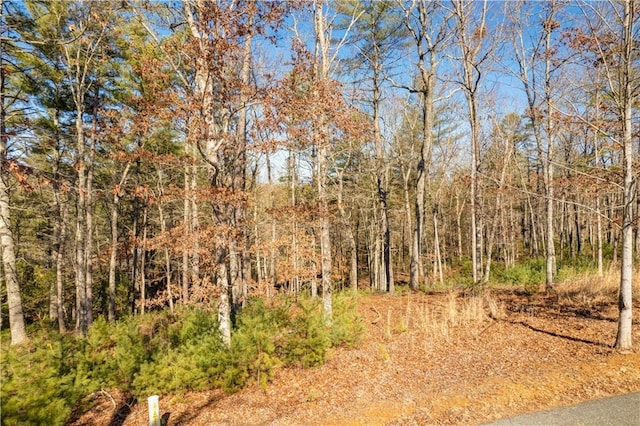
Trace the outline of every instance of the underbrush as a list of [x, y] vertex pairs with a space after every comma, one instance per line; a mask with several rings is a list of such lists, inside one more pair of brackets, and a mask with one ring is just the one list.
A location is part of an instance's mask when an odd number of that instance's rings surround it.
[[65, 424], [74, 413], [88, 409], [83, 404], [91, 394], [110, 388], [118, 388], [137, 399], [155, 394], [179, 393], [206, 388], [220, 388], [232, 393], [253, 382], [265, 387], [277, 367], [294, 365], [308, 367], [323, 364], [330, 346], [357, 344], [363, 329], [355, 308], [355, 300], [338, 294], [334, 300], [334, 316], [330, 327], [325, 325], [319, 300], [278, 298], [267, 301], [260, 299], [251, 300], [237, 316], [230, 347], [224, 346], [218, 333], [216, 313], [187, 309], [173, 313], [167, 311], [151, 313], [141, 317], [130, 317], [111, 324], [101, 318], [95, 321], [85, 339], [72, 335], [60, 335], [51, 330], [40, 330], [24, 345], [9, 347], [8, 336], [4, 335], [0, 373], [2, 386], [0, 394], [3, 425], [47, 424]]
[[[566, 279], [557, 286], [556, 290], [560, 304], [565, 305], [585, 306], [590, 307], [609, 304], [616, 301], [620, 287], [620, 272], [609, 270], [600, 277], [594, 273], [590, 274], [576, 275]], [[640, 300], [640, 289], [637, 285], [633, 285], [633, 299], [636, 304]], [[640, 272], [636, 271], [631, 282], [635, 283], [640, 282]]]
[[514, 286], [522, 286], [524, 290], [527, 294], [533, 294], [539, 291], [540, 287], [544, 284], [546, 279], [545, 268], [545, 260], [541, 258], [539, 259], [530, 259], [506, 268], [500, 264], [496, 264], [492, 267], [491, 282], [495, 284]]
[[499, 301], [489, 290], [470, 295], [451, 289], [444, 298], [430, 299], [426, 304], [426, 296], [407, 297], [403, 312], [399, 313], [390, 307], [385, 315], [372, 308], [378, 316], [377, 320], [384, 320], [384, 336], [389, 342], [395, 334], [413, 331], [418, 332], [424, 343], [443, 340], [450, 341], [456, 336], [467, 335], [478, 335], [494, 320], [506, 318], [506, 308], [503, 302]]

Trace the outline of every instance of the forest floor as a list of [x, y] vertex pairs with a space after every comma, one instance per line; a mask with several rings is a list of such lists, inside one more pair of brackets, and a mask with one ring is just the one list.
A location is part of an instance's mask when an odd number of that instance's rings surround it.
[[[356, 348], [335, 348], [324, 366], [310, 369], [279, 369], [266, 391], [255, 385], [230, 396], [218, 391], [161, 396], [160, 408], [169, 425], [287, 425], [478, 424], [522, 413], [572, 404], [591, 399], [640, 391], [640, 353], [621, 354], [610, 348], [616, 334], [617, 303], [615, 291], [563, 284], [554, 295], [528, 295], [519, 289], [492, 289], [475, 296], [459, 292], [407, 293], [392, 295], [378, 294], [361, 296], [358, 303], [365, 329], [363, 340]], [[73, 424], [120, 425], [140, 425], [148, 422], [146, 400], [129, 407], [115, 391], [108, 395], [96, 395], [96, 406]], [[640, 343], [640, 325], [636, 315], [633, 340]]]

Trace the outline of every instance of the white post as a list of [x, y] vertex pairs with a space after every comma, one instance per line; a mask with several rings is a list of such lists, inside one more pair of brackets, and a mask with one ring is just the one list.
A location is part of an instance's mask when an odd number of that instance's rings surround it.
[[149, 397], [148, 398], [149, 424], [149, 426], [161, 426], [161, 421], [159, 405], [159, 395], [154, 395]]

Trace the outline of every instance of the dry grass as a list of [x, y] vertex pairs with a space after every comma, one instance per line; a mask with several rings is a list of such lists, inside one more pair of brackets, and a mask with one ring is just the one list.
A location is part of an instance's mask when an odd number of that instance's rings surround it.
[[[563, 306], [579, 306], [587, 308], [593, 308], [607, 304], [616, 299], [619, 290], [620, 280], [620, 272], [609, 270], [601, 277], [593, 275], [584, 275], [567, 280], [559, 285], [557, 289], [558, 299], [559, 304]], [[640, 290], [636, 284], [633, 289], [633, 295], [634, 301], [640, 300]], [[640, 272], [636, 271], [633, 278], [634, 283], [640, 282]]]
[[390, 340], [395, 332], [417, 332], [429, 340], [443, 338], [447, 341], [451, 341], [453, 336], [466, 335], [479, 335], [486, 327], [488, 322], [505, 317], [506, 309], [504, 303], [499, 301], [488, 292], [482, 295], [464, 296], [455, 291], [451, 291], [437, 303], [425, 303], [425, 299], [417, 297], [407, 297], [405, 307], [400, 316], [393, 316], [391, 307], [387, 312], [385, 337]]

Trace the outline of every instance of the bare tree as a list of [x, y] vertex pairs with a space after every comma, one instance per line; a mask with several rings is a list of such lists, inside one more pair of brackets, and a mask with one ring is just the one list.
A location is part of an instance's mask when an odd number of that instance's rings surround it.
[[543, 27], [538, 37], [530, 44], [522, 30], [527, 27], [527, 15], [521, 2], [510, 4], [513, 9], [508, 15], [515, 32], [512, 37], [515, 56], [518, 67], [517, 75], [521, 82], [527, 99], [527, 114], [531, 124], [542, 167], [546, 216], [545, 226], [546, 266], [546, 290], [552, 290], [556, 267], [556, 259], [554, 237], [554, 148], [556, 133], [556, 123], [557, 107], [554, 101], [555, 91], [554, 78], [563, 62], [555, 60], [556, 50], [554, 35], [560, 24], [555, 18], [562, 4], [555, 0], [544, 4], [539, 24]]
[[[323, 309], [326, 320], [330, 322], [333, 315], [332, 310], [332, 263], [330, 229], [327, 186], [328, 159], [330, 144], [328, 137], [328, 123], [326, 117], [319, 117], [319, 122], [316, 130], [318, 138], [317, 147], [316, 180], [320, 211], [320, 239], [321, 261], [322, 289]], [[331, 61], [327, 31], [332, 32], [327, 26], [324, 8], [325, 0], [315, 0], [314, 5], [314, 20], [316, 43], [315, 63], [314, 63], [316, 83], [323, 84], [329, 77]]]
[[615, 347], [621, 351], [629, 351], [633, 350], [632, 333], [633, 245], [633, 234], [635, 191], [636, 177], [634, 171], [634, 149], [632, 115], [632, 107], [636, 99], [638, 86], [634, 80], [632, 66], [635, 54], [634, 49], [636, 44], [634, 30], [635, 24], [636, 4], [634, 0], [625, 0], [620, 29], [622, 43], [620, 50], [617, 76], [608, 75], [610, 89], [616, 95], [622, 127], [620, 143], [622, 147], [623, 159], [623, 198], [621, 272], [619, 298], [619, 310], [618, 329], [615, 343]]
[[425, 223], [425, 192], [427, 179], [431, 163], [433, 144], [434, 110], [437, 67], [439, 63], [438, 55], [443, 50], [448, 34], [448, 23], [450, 16], [442, 13], [444, 9], [439, 1], [414, 0], [408, 5], [403, 5], [405, 13], [405, 26], [411, 35], [412, 41], [416, 50], [419, 86], [415, 87], [404, 86], [408, 91], [420, 94], [422, 109], [422, 143], [416, 172], [415, 185], [415, 220], [410, 259], [410, 280], [409, 285], [412, 290], [418, 290], [420, 275], [423, 270], [421, 258], [422, 250], [422, 241]]
[[[486, 48], [485, 38], [487, 31], [486, 25], [487, 1], [483, 1], [479, 16], [472, 16], [475, 2], [463, 0], [453, 0], [453, 9], [457, 24], [457, 38], [462, 55], [460, 59], [462, 64], [463, 73], [461, 83], [467, 101], [468, 117], [471, 130], [471, 192], [470, 196], [472, 252], [472, 271], [474, 283], [478, 283], [482, 275], [482, 241], [483, 231], [482, 208], [482, 199], [479, 169], [481, 164], [480, 139], [481, 132], [479, 116], [479, 105], [478, 92], [482, 75], [482, 67], [489, 56], [490, 49]], [[478, 23], [473, 26], [471, 21], [476, 19]]]

